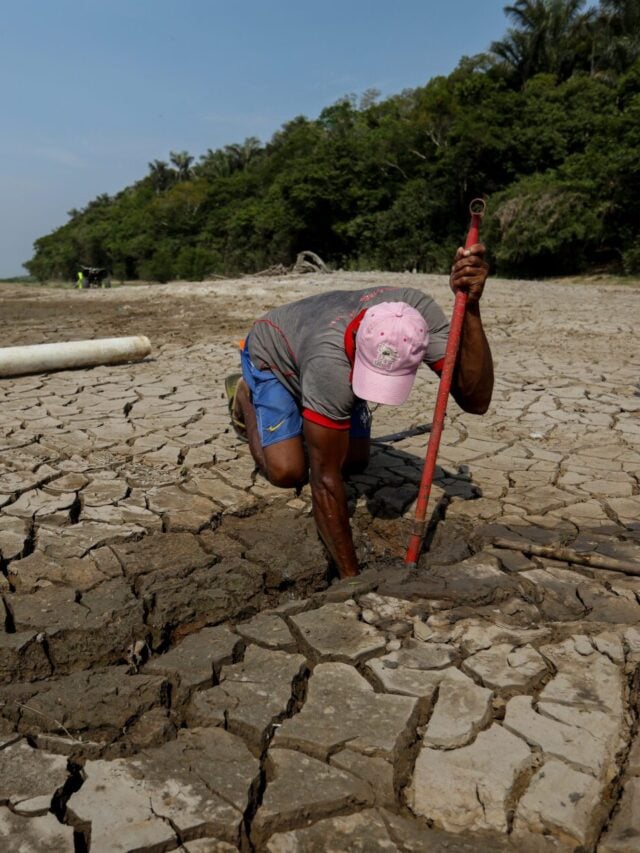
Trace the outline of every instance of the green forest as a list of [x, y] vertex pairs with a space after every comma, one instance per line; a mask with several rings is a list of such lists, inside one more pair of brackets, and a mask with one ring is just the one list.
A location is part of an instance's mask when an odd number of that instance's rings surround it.
[[640, 0], [601, 0], [596, 7], [581, 0], [517, 0], [505, 8], [505, 31], [483, 54], [462, 58], [453, 72], [383, 100], [375, 90], [328, 105], [315, 120], [299, 115], [281, 127], [265, 145], [254, 137], [196, 156], [184, 151], [171, 151], [167, 161], [154, 160], [140, 180], [115, 195], [101, 194], [81, 210], [70, 210], [68, 222], [35, 242], [33, 258], [24, 265], [38, 280], [73, 280], [79, 265], [107, 266], [116, 279], [162, 281], [253, 273], [278, 264], [291, 265], [299, 251], [311, 250], [335, 269], [445, 272], [467, 228], [469, 200], [483, 195], [489, 208], [482, 234], [495, 272], [507, 276], [533, 277], [594, 272], [640, 274]]

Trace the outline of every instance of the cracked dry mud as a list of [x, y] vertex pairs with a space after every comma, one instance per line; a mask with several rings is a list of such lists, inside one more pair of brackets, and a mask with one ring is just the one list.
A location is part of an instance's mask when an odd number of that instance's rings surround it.
[[0, 590], [4, 611], [0, 644], [0, 846], [7, 851], [270, 851], [592, 851], [622, 853], [640, 850], [640, 577], [589, 569], [492, 547], [494, 536], [560, 545], [640, 563], [640, 361], [634, 332], [640, 324], [640, 287], [491, 281], [482, 308], [496, 360], [497, 385], [491, 411], [477, 419], [450, 405], [430, 507], [429, 549], [414, 572], [402, 565], [437, 385], [422, 374], [406, 407], [375, 411], [372, 464], [348, 485], [355, 537], [364, 572], [355, 582], [328, 583], [329, 568], [310, 515], [310, 493], [276, 490], [255, 474], [246, 448], [229, 429], [222, 380], [236, 365], [235, 342], [264, 309], [323, 289], [401, 283], [425, 288], [449, 310], [452, 300], [443, 277], [337, 274], [78, 292], [4, 286], [0, 323], [3, 345], [147, 333], [154, 353], [145, 363], [0, 380]]

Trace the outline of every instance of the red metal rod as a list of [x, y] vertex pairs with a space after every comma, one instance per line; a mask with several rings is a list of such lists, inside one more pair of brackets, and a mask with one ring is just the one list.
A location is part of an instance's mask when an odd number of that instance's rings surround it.
[[[435, 471], [436, 460], [444, 425], [444, 421], [459, 348], [468, 294], [459, 291], [456, 294], [442, 372], [440, 380], [422, 477], [419, 489], [416, 507], [416, 515], [405, 558], [405, 563], [416, 566], [421, 551], [427, 524], [426, 520], [427, 508]], [[470, 205], [471, 221], [464, 247], [469, 248], [479, 241], [479, 225], [485, 210], [485, 202], [481, 199], [474, 199]]]

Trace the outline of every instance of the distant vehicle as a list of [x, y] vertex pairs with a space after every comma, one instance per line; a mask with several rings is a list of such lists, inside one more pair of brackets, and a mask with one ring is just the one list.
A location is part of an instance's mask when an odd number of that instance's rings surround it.
[[111, 283], [110, 272], [108, 268], [91, 267], [81, 266], [80, 269], [82, 276], [78, 275], [78, 286], [83, 289], [96, 288], [111, 288]]

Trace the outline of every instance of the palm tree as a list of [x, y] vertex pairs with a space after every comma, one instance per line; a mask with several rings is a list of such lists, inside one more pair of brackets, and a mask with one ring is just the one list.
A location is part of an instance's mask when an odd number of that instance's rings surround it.
[[175, 167], [178, 173], [178, 181], [185, 181], [190, 179], [192, 175], [191, 166], [195, 158], [186, 151], [182, 151], [178, 152], [170, 151], [170, 161]]
[[229, 155], [232, 159], [237, 169], [243, 169], [262, 151], [260, 140], [256, 137], [251, 136], [246, 138], [243, 143], [226, 146], [225, 150], [228, 151]]
[[246, 168], [264, 151], [257, 137], [248, 137], [241, 143], [230, 144], [216, 150], [208, 149], [206, 154], [201, 156], [200, 163], [197, 168], [198, 172], [207, 177], [228, 177], [235, 172]]
[[159, 194], [168, 188], [172, 181], [172, 172], [165, 161], [155, 159], [148, 164], [150, 176], [155, 192]]
[[599, 14], [597, 20], [597, 33], [596, 64], [598, 69], [609, 70], [619, 73], [626, 71], [640, 56], [640, 2], [636, 0], [601, 0]]
[[504, 12], [515, 24], [502, 40], [492, 43], [491, 52], [507, 66], [520, 84], [538, 73], [552, 73], [563, 79], [569, 77], [577, 67], [584, 65], [585, 35], [589, 22], [593, 19], [593, 12], [582, 12], [586, 0], [515, 0], [514, 4], [504, 7]]
[[196, 168], [197, 173], [207, 178], [227, 177], [231, 174], [231, 170], [229, 160], [222, 149], [213, 150], [208, 148], [206, 154], [200, 156], [200, 162]]

